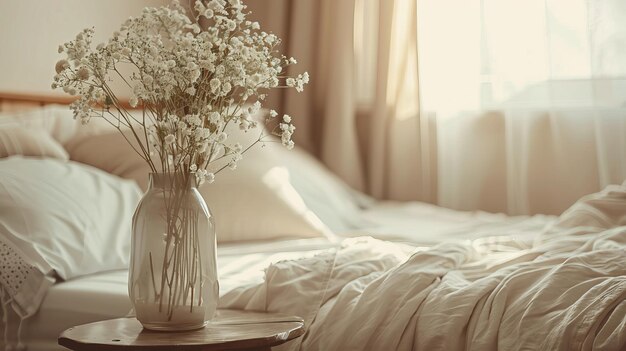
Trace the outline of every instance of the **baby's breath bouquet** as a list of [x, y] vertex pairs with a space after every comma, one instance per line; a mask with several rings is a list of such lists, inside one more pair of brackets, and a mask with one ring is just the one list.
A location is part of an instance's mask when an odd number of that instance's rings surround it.
[[[275, 140], [274, 135], [288, 148], [293, 148], [292, 135], [295, 129], [290, 116], [285, 115], [279, 120], [275, 111], [270, 111], [268, 117], [262, 120], [255, 119], [269, 91], [274, 88], [291, 88], [302, 91], [309, 78], [307, 72], [293, 77], [285, 75], [285, 68], [296, 63], [296, 59], [284, 57], [276, 50], [281, 40], [274, 35], [261, 31], [258, 23], [247, 20], [246, 6], [238, 0], [196, 1], [193, 9], [186, 9], [176, 1], [166, 7], [144, 9], [139, 17], [129, 18], [109, 40], [92, 47], [94, 29], [85, 29], [73, 40], [58, 47], [67, 57], [57, 62], [53, 86], [78, 98], [71, 106], [75, 117], [87, 124], [92, 118], [103, 119], [119, 130], [133, 148], [147, 163], [153, 173], [170, 175], [170, 182], [187, 184], [195, 180], [199, 183], [213, 181], [216, 174], [226, 168], [234, 169], [245, 152], [256, 143]], [[207, 271], [203, 256], [202, 228], [196, 224], [198, 213], [190, 210], [184, 199], [188, 197], [187, 190], [164, 195], [164, 228], [158, 233], [145, 234], [162, 237], [162, 253], [157, 246], [146, 249], [150, 253], [140, 258], [131, 258], [131, 263], [147, 267], [129, 282], [132, 296], [133, 286], [143, 279], [151, 291], [140, 302], [158, 304], [160, 326], [150, 326], [167, 330], [166, 324], [174, 321], [179, 310], [203, 306], [207, 297], [203, 289], [208, 290], [202, 280]], [[112, 81], [120, 81], [132, 95], [128, 102], [131, 107], [141, 109], [141, 113], [131, 112], [113, 89]], [[240, 133], [253, 132], [260, 134], [250, 145], [240, 145], [228, 132], [234, 130]], [[139, 318], [141, 307], [134, 301]], [[270, 125], [261, 129], [260, 123]]]
[[[246, 20], [246, 7], [238, 0], [212, 0], [205, 3], [197, 0], [193, 14], [189, 14], [176, 0], [170, 7], [146, 8], [139, 17], [128, 19], [109, 41], [92, 48], [93, 28], [85, 29], [77, 35], [75, 40], [59, 46], [59, 53], [66, 53], [67, 58], [57, 62], [53, 86], [79, 98], [71, 105], [75, 117], [86, 123], [93, 117], [104, 119], [118, 129], [129, 128], [139, 143], [137, 150], [154, 172], [194, 172], [200, 182], [211, 181], [224, 166], [212, 170], [213, 163], [226, 159], [227, 166], [233, 169], [242, 157], [244, 146], [230, 141], [225, 127], [235, 123], [243, 132], [255, 128], [259, 122], [252, 118], [259, 110], [270, 88], [294, 88], [300, 92], [308, 81], [308, 73], [292, 77], [283, 75], [285, 67], [297, 63], [295, 59], [281, 56], [276, 49], [281, 41], [274, 35], [260, 31], [259, 23]], [[143, 116], [139, 118], [127, 110], [111, 87], [111, 80], [122, 80], [132, 92], [130, 106], [143, 108]], [[286, 114], [269, 133], [281, 136], [283, 145], [293, 148], [292, 134], [295, 128]], [[120, 72], [124, 66], [131, 68], [132, 73], [126, 76]], [[269, 117], [278, 116], [272, 110]], [[259, 141], [268, 135], [261, 134]]]

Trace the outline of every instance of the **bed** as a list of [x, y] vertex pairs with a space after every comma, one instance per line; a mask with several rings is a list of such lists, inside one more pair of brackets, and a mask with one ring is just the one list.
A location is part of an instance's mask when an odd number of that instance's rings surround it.
[[[237, 233], [217, 246], [220, 281], [220, 307], [283, 312], [303, 316], [308, 330], [304, 337], [281, 346], [284, 350], [372, 350], [559, 349], [620, 350], [626, 348], [626, 184], [616, 185], [582, 199], [561, 216], [512, 217], [499, 214], [454, 211], [423, 203], [378, 202], [347, 187], [308, 155], [300, 152], [276, 155], [285, 171], [271, 173], [287, 184], [298, 199], [277, 199], [259, 189], [258, 196], [276, 204], [272, 213], [265, 213], [251, 226], [265, 234], [258, 238], [249, 226], [224, 226], [221, 231]], [[133, 314], [127, 294], [127, 272], [122, 265], [101, 271], [96, 267], [72, 278], [51, 280], [35, 311], [24, 318], [11, 318], [11, 302], [3, 289], [4, 347], [20, 346], [30, 350], [56, 350], [56, 336], [69, 326]], [[66, 107], [50, 105], [68, 102], [42, 97], [0, 94], [0, 130], [18, 125], [42, 129], [64, 146], [84, 131], [68, 116]], [[53, 150], [46, 157], [31, 158], [13, 154], [0, 161], [0, 180], [20, 171], [3, 169], [1, 164], [37, 167], [44, 161], [63, 168], [85, 155], [75, 153], [62, 162], [49, 160], [64, 150]], [[123, 172], [130, 180], [108, 180], [131, 192], [131, 181], [136, 172], [132, 167], [112, 168], [91, 164], [88, 172]], [[211, 194], [219, 219], [230, 216], [216, 198], [220, 192]], [[37, 107], [36, 111], [16, 112], [15, 101]], [[291, 222], [277, 220], [295, 212], [300, 216]], [[254, 170], [245, 168], [239, 171], [258, 177]], [[0, 225], [0, 235], [7, 235], [7, 226]], [[100, 133], [87, 129], [87, 136]]]

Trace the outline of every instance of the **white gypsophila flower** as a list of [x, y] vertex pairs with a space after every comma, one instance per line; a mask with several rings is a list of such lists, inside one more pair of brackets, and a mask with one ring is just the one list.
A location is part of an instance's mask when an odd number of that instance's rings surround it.
[[200, 170], [199, 170], [195, 173], [196, 175], [196, 180], [199, 185], [201, 185], [205, 182], [207, 173], [208, 173], [206, 170], [202, 169]]
[[219, 90], [221, 86], [221, 81], [217, 78], [215, 78], [210, 81], [210, 85], [211, 91], [215, 93], [215, 92], [219, 91]]
[[198, 115], [186, 115], [184, 119], [190, 126], [200, 126], [202, 123], [202, 121]]
[[215, 180], [215, 174], [210, 172], [206, 174], [205, 179], [208, 184], [213, 183]]
[[248, 78], [249, 80], [250, 86], [253, 88], [258, 85], [261, 84], [262, 80], [262, 76], [259, 74], [254, 74]]
[[192, 164], [189, 168], [189, 169], [191, 172], [195, 172], [199, 169], [198, 168], [196, 164]]
[[174, 135], [170, 134], [166, 136], [165, 137], [164, 139], [165, 145], [169, 145], [173, 144], [176, 140], [176, 137]]
[[218, 124], [220, 122], [221, 118], [221, 117], [220, 113], [216, 112], [211, 112], [209, 115], [208, 120], [209, 118], [210, 123], [214, 124]]
[[231, 83], [227, 82], [223, 84], [221, 88], [222, 88], [222, 94], [225, 95], [229, 92], [231, 91], [232, 87]]
[[138, 101], [137, 97], [134, 96], [129, 99], [129, 105], [134, 108], [137, 107], [138, 103]]
[[198, 128], [193, 131], [193, 135], [194, 139], [200, 142], [203, 142], [203, 140], [207, 139], [208, 135], [210, 134], [210, 130], [202, 128]]
[[154, 78], [150, 75], [146, 75], [145, 77], [144, 75], [143, 81], [144, 85], [148, 86], [152, 84], [154, 82]]
[[223, 132], [222, 132], [218, 134], [217, 141], [220, 143], [222, 143], [226, 141], [228, 137], [227, 133]]
[[59, 74], [69, 67], [69, 62], [66, 60], [59, 60], [56, 64], [55, 66], [55, 70], [57, 74]]
[[246, 120], [247, 119], [242, 119], [239, 125], [240, 129], [246, 131], [250, 129], [251, 125], [250, 121]]
[[254, 102], [256, 103], [251, 104], [253, 105], [248, 109], [249, 114], [253, 115], [260, 111], [260, 110], [262, 106], [260, 102], [258, 101]]
[[230, 31], [234, 31], [236, 29], [237, 25], [234, 21], [228, 21], [227, 24], [227, 29]]
[[280, 122], [279, 127], [283, 133], [287, 132], [289, 133], [293, 133], [295, 130], [295, 126], [291, 124], [285, 123], [281, 123]]
[[67, 86], [63, 88], [64, 92], [66, 92], [68, 94], [73, 96], [76, 95], [77, 91], [76, 88], [68, 86]]
[[228, 167], [233, 170], [235, 170], [237, 167], [239, 161], [243, 159], [243, 156], [241, 150], [237, 151], [235, 151], [232, 155], [231, 161], [229, 162]]
[[206, 9], [205, 4], [200, 1], [196, 1], [194, 5], [194, 10], [198, 13], [203, 13]]
[[302, 92], [304, 89], [304, 85], [309, 83], [309, 77], [308, 72], [304, 72], [306, 73], [299, 75], [295, 78], [288, 78], [286, 81], [287, 86], [295, 88], [297, 92]]
[[290, 123], [292, 119], [291, 118], [289, 115], [285, 114], [283, 117], [283, 121], [286, 123]]
[[274, 110], [270, 110], [269, 114], [271, 118], [274, 118], [278, 116], [278, 113]]

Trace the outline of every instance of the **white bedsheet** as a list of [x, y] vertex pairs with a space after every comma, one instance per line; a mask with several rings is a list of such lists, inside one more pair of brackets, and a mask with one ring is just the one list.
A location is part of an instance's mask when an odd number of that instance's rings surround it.
[[[36, 350], [65, 350], [55, 343], [61, 331], [73, 326], [94, 321], [120, 317], [126, 315], [131, 309], [127, 291], [127, 270], [100, 273], [56, 284], [50, 288], [37, 314], [25, 320], [22, 327], [22, 340], [27, 347], [27, 351]], [[14, 324], [9, 328], [16, 328]]]
[[380, 202], [365, 210], [361, 214], [362, 219], [367, 225], [363, 228], [356, 231], [341, 233], [344, 237], [370, 236], [383, 240], [407, 243], [416, 246], [430, 246], [449, 241], [469, 240], [477, 238], [496, 235], [505, 236], [511, 236], [518, 240], [528, 243], [532, 242], [539, 231], [557, 217], [553, 216], [538, 215], [534, 216], [511, 216], [481, 212], [464, 212], [447, 209], [429, 204], [417, 202], [402, 203], [398, 202]]
[[[98, 273], [56, 284], [49, 290], [37, 314], [25, 320], [22, 327], [22, 340], [28, 351], [66, 350], [56, 344], [57, 337], [64, 330], [73, 326], [95, 321], [126, 316], [132, 310], [127, 290], [127, 270]], [[275, 262], [313, 255], [335, 245], [324, 239], [289, 240], [223, 245], [218, 248], [218, 263], [220, 278], [220, 291], [221, 295], [236, 287], [248, 284], [255, 284], [262, 281], [264, 276], [264, 268]], [[18, 326], [14, 324], [9, 326], [10, 331], [14, 331]], [[16, 335], [11, 332], [7, 335]]]

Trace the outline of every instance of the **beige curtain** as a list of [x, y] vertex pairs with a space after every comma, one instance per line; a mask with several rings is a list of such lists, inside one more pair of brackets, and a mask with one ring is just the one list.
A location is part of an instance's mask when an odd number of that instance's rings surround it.
[[584, 195], [626, 179], [626, 63], [623, 45], [626, 39], [626, 7], [622, 0], [593, 1], [589, 0], [445, 0], [429, 1], [403, 0], [248, 0], [251, 10], [266, 30], [273, 31], [285, 39], [283, 49], [300, 60], [295, 73], [306, 70], [311, 74], [311, 85], [302, 93], [285, 92], [274, 97], [270, 104], [297, 118], [296, 142], [319, 158], [349, 184], [380, 199], [420, 200], [459, 210], [482, 210], [512, 214], [558, 214]]
[[247, 4], [264, 29], [278, 34], [283, 40], [283, 51], [299, 59], [293, 73], [307, 70], [311, 76], [311, 82], [304, 93], [287, 92], [271, 98], [270, 104], [295, 117], [297, 128], [295, 137], [297, 144], [319, 157], [330, 169], [355, 188], [373, 195], [378, 198], [431, 201], [435, 200], [434, 165], [430, 156], [434, 139], [427, 121], [419, 116], [417, 76], [416, 4], [414, 0], [248, 0]]

